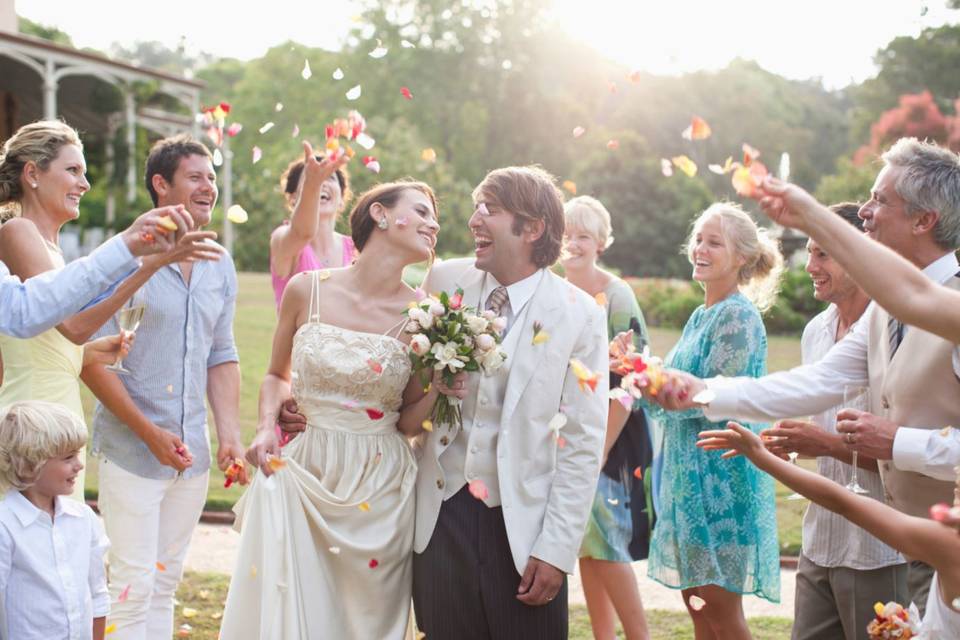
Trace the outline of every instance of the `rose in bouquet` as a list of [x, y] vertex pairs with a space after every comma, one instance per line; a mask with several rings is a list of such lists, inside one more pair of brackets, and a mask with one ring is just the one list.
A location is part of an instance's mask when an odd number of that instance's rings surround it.
[[[435, 371], [447, 386], [452, 386], [454, 377], [457, 373], [481, 371], [488, 375], [499, 369], [507, 358], [500, 345], [502, 332], [506, 324], [505, 319], [488, 310], [478, 314], [476, 309], [463, 305], [463, 291], [459, 288], [452, 296], [445, 292], [424, 299], [411, 305], [407, 312], [408, 322], [405, 330], [413, 335], [410, 342], [410, 358], [415, 370], [419, 372], [424, 386], [428, 385]], [[460, 400], [449, 395], [436, 400], [430, 417], [434, 424], [461, 425]]]

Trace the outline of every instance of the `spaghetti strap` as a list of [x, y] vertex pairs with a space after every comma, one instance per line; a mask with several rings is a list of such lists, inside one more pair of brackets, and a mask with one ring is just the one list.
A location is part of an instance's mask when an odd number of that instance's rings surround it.
[[312, 270], [311, 275], [312, 281], [311, 294], [308, 311], [308, 322], [319, 322], [320, 304], [319, 300], [320, 286], [320, 270]]
[[391, 327], [385, 331], [383, 335], [391, 337], [400, 340], [402, 332], [408, 321], [408, 320], [405, 316], [396, 324]]

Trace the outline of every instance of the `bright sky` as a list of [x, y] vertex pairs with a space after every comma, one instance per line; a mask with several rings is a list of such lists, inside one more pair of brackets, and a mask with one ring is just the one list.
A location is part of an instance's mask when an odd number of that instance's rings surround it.
[[[663, 74], [722, 68], [735, 56], [755, 60], [768, 70], [797, 79], [821, 77], [828, 87], [839, 87], [875, 74], [872, 58], [876, 51], [898, 35], [917, 35], [925, 27], [960, 22], [960, 11], [948, 11], [943, 0], [736, 0], [729, 2], [700, 0], [555, 0], [555, 17], [569, 33], [629, 67]], [[98, 0], [79, 4], [74, 0], [17, 0], [16, 12], [39, 23], [55, 26], [70, 34], [76, 44], [106, 50], [115, 41], [128, 45], [138, 40], [159, 40], [174, 48], [183, 36], [189, 49], [245, 59], [260, 57], [269, 47], [288, 40], [335, 50], [341, 45], [357, 11], [354, 0], [280, 0], [227, 3], [169, 0], [153, 3], [132, 2], [128, 0]]]

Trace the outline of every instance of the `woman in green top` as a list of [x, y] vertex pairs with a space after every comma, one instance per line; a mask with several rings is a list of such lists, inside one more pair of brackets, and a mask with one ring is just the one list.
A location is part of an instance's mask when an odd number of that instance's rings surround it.
[[[629, 640], [649, 637], [643, 606], [631, 562], [647, 558], [654, 517], [647, 471], [652, 461], [652, 448], [644, 411], [637, 404], [629, 409], [618, 401], [611, 401], [604, 448], [604, 462], [594, 502], [581, 548], [579, 569], [595, 638], [612, 638], [615, 634], [615, 623], [618, 616]], [[621, 332], [632, 330], [635, 347], [641, 351], [648, 341], [643, 317], [632, 289], [625, 281], [597, 266], [598, 258], [612, 242], [610, 215], [601, 203], [592, 197], [582, 196], [570, 200], [565, 207], [566, 239], [563, 263], [567, 280], [592, 295], [607, 309], [608, 335], [612, 338]], [[619, 377], [611, 373], [611, 389], [619, 385]]]

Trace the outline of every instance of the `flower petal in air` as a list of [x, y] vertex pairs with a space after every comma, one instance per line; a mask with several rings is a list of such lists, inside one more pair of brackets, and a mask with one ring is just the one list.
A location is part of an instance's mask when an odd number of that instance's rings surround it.
[[332, 78], [335, 80], [340, 80], [344, 78], [344, 73], [342, 69], [338, 67], [332, 74]]
[[408, 87], [404, 86], [400, 87], [400, 92], [403, 97], [408, 100], [412, 100], [413, 97], [411, 91]]
[[301, 72], [301, 75], [304, 80], [309, 80], [312, 76], [312, 71], [308, 60], [305, 60], [304, 66]]
[[660, 161], [661, 165], [661, 170], [662, 174], [666, 177], [671, 177], [673, 174], [673, 166], [670, 160], [662, 157]]
[[437, 156], [436, 151], [432, 148], [427, 148], [422, 150], [421, 155], [421, 159], [427, 162], [432, 163], [436, 162]]
[[252, 149], [252, 164], [256, 164], [261, 160], [262, 156], [262, 149], [255, 145]]
[[619, 147], [619, 141], [615, 139], [612, 139], [607, 142], [607, 148], [610, 150], [617, 150]]
[[577, 126], [573, 128], [572, 134], [574, 138], [578, 138], [582, 136], [585, 132], [585, 128], [581, 126]]
[[241, 132], [242, 128], [243, 128], [242, 124], [238, 123], [231, 123], [226, 130], [226, 134], [230, 137], [234, 137]]
[[672, 158], [671, 160], [674, 165], [688, 177], [694, 177], [697, 173], [698, 169], [696, 164], [686, 155], [680, 155]]
[[353, 101], [358, 99], [362, 93], [362, 89], [360, 84], [356, 85], [346, 92], [345, 96], [348, 100]]
[[478, 500], [484, 501], [489, 497], [489, 493], [488, 489], [483, 481], [479, 479], [470, 482], [468, 486], [471, 495]]
[[712, 131], [708, 123], [702, 118], [698, 116], [692, 116], [691, 123], [681, 134], [684, 139], [693, 141], [705, 139], [711, 137]]
[[240, 224], [246, 223], [248, 219], [248, 215], [241, 205], [235, 204], [227, 210], [227, 218], [231, 223]]
[[570, 180], [566, 180], [562, 183], [562, 187], [573, 195], [576, 195], [577, 191], [576, 183]]
[[260, 134], [264, 134], [270, 130], [274, 127], [274, 122], [271, 121], [264, 124], [264, 125], [260, 127], [259, 132]]

